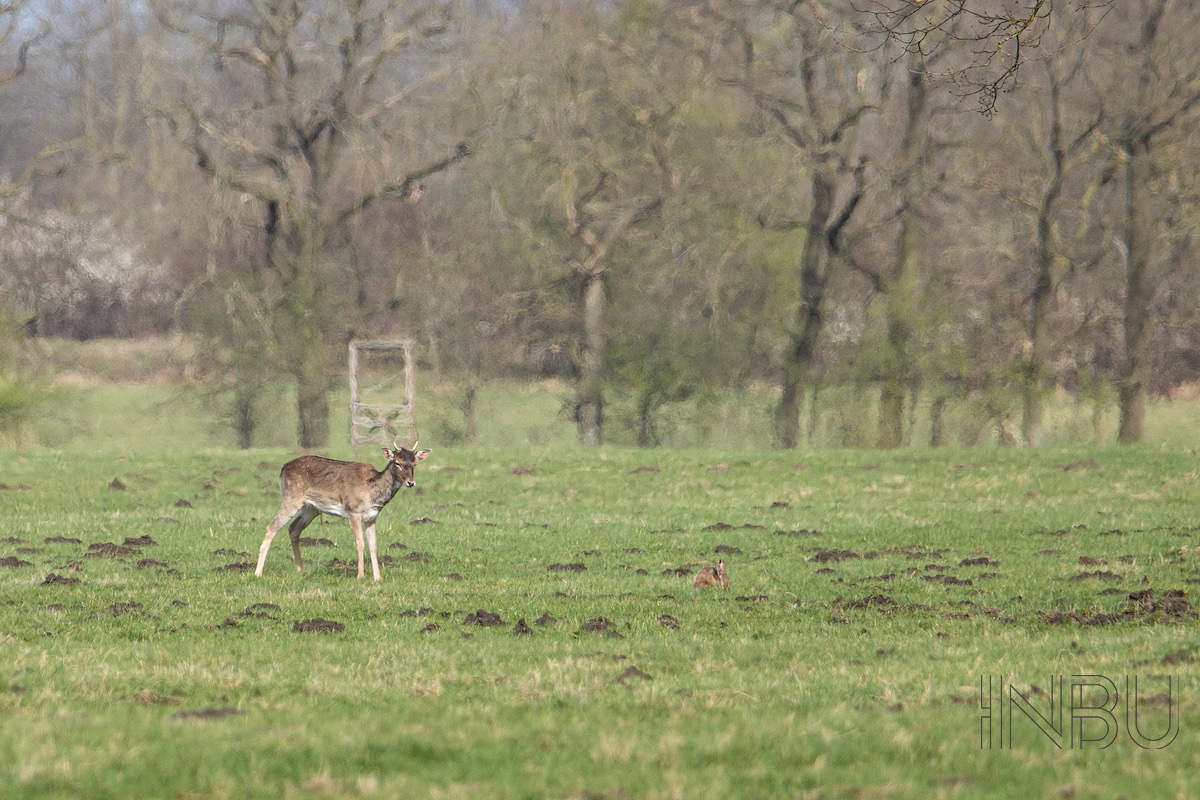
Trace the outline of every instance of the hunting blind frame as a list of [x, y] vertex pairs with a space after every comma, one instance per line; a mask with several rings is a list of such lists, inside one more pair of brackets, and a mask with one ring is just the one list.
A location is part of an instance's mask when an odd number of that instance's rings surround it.
[[[409, 447], [416, 441], [415, 408], [415, 368], [412, 351], [413, 340], [358, 340], [349, 343], [350, 429], [350, 442], [352, 446], [371, 444], [391, 445], [394, 440], [400, 439]], [[377, 385], [360, 392], [359, 377], [359, 353], [379, 353], [384, 356], [395, 355], [396, 351], [402, 352], [404, 363], [403, 403], [384, 401], [396, 399], [393, 394], [385, 393], [384, 388], [392, 379], [391, 375]], [[402, 429], [406, 436], [399, 437]]]

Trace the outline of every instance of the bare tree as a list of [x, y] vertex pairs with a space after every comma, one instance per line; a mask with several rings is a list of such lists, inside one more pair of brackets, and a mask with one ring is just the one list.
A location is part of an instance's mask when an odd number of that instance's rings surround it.
[[[43, 22], [35, 22], [32, 17], [31, 3], [26, 0], [8, 0], [0, 5], [0, 88], [6, 87], [19, 79], [28, 69], [31, 50], [49, 34], [49, 27]], [[0, 179], [0, 213], [4, 213], [6, 204], [24, 193], [32, 180], [39, 175], [57, 172], [62, 168], [52, 161], [57, 149], [57, 145], [46, 148], [19, 170], [17, 176], [7, 175]]]
[[[950, 84], [959, 96], [975, 99], [981, 112], [989, 115], [997, 111], [1000, 96], [1016, 87], [1020, 70], [1030, 59], [1044, 55], [1044, 45], [1056, 19], [1061, 27], [1070, 24], [1070, 17], [1077, 11], [1092, 9], [1106, 10], [1114, 5], [1114, 0], [1030, 0], [1026, 2], [989, 2], [982, 0], [853, 0], [852, 5], [857, 11], [874, 19], [876, 28], [901, 45], [911, 54], [929, 56], [938, 51], [952, 50], [952, 56], [934, 76]], [[1074, 40], [1055, 39], [1050, 51], [1076, 44], [1089, 36], [1091, 28], [1080, 31]]]
[[1118, 442], [1125, 444], [1143, 440], [1149, 357], [1147, 349], [1152, 322], [1157, 279], [1169, 255], [1161, 227], [1171, 215], [1164, 212], [1162, 187], [1180, 178], [1168, 155], [1177, 151], [1171, 145], [1180, 142], [1193, 129], [1200, 104], [1200, 62], [1191, 56], [1192, 49], [1181, 37], [1191, 36], [1200, 24], [1200, 9], [1193, 3], [1179, 3], [1168, 0], [1141, 0], [1121, 5], [1121, 16], [1112, 15], [1103, 33], [1104, 75], [1110, 82], [1105, 96], [1107, 123], [1101, 129], [1110, 144], [1113, 165], [1123, 180], [1124, 203], [1119, 244], [1124, 265], [1123, 354], [1117, 373], [1119, 417]]
[[273, 336], [297, 389], [298, 441], [304, 447], [322, 446], [328, 439], [331, 321], [321, 307], [345, 292], [339, 271], [330, 265], [363, 210], [387, 198], [416, 199], [424, 180], [469, 156], [469, 147], [463, 140], [443, 146], [442, 154], [408, 155], [408, 143], [396, 139], [394, 126], [408, 94], [431, 77], [437, 60], [429, 49], [436, 43], [451, 44], [453, 3], [436, 0], [413, 3], [396, 0], [239, 0], [226, 3], [153, 1], [158, 22], [207, 55], [170, 89], [159, 110], [198, 165], [222, 189], [254, 207], [261, 262], [246, 280], [269, 313]]
[[27, 0], [8, 0], [0, 8], [0, 46], [7, 47], [15, 42], [17, 48], [11, 55], [11, 64], [5, 64], [0, 73], [0, 85], [7, 84], [21, 75], [27, 66], [30, 47], [44, 35], [44, 30], [31, 37], [21, 35], [22, 24], [25, 20]]
[[778, 448], [794, 448], [799, 444], [801, 414], [827, 312], [827, 293], [833, 277], [846, 262], [855, 214], [867, 192], [867, 156], [858, 148], [856, 133], [865, 117], [879, 109], [880, 76], [871, 70], [862, 55], [843, 45], [863, 32], [851, 28], [835, 4], [762, 1], [748, 3], [709, 0], [683, 4], [687, 19], [710, 43], [707, 57], [720, 79], [739, 92], [794, 162], [785, 182], [757, 199], [757, 216], [764, 227], [804, 232], [794, 271], [797, 299], [780, 364], [781, 396], [775, 412], [774, 441]]
[[895, 113], [902, 131], [897, 158], [890, 179], [896, 204], [894, 215], [897, 225], [893, 264], [889, 270], [874, 270], [860, 264], [860, 270], [869, 276], [876, 291], [885, 297], [886, 336], [881, 378], [880, 404], [877, 443], [881, 449], [900, 447], [904, 441], [905, 403], [919, 379], [915, 348], [916, 329], [922, 318], [922, 284], [926, 269], [921, 246], [925, 226], [924, 209], [934, 146], [929, 140], [930, 112], [927, 71], [936, 58], [909, 53], [905, 62], [903, 103]]
[[503, 80], [517, 89], [507, 107], [518, 111], [507, 130], [497, 125], [498, 146], [528, 157], [507, 166], [492, 189], [493, 207], [503, 218], [509, 231], [519, 231], [532, 256], [529, 260], [541, 267], [520, 294], [531, 335], [553, 342], [566, 355], [575, 384], [573, 407], [580, 443], [593, 446], [603, 442], [605, 388], [609, 375], [608, 353], [613, 337], [609, 295], [613, 274], [630, 268], [639, 244], [679, 186], [679, 176], [672, 162], [675, 117], [690, 88], [682, 84], [663, 89], [670, 57], [663, 54], [661, 30], [652, 14], [644, 28], [598, 12], [587, 3], [565, 7], [551, 3], [540, 16], [530, 12], [529, 26], [517, 34], [528, 47], [513, 58], [520, 74]]
[[[36, 366], [24, 362], [22, 342], [24, 331], [20, 325], [27, 320], [16, 318], [13, 313], [14, 297], [6, 290], [0, 300], [0, 430], [16, 444], [23, 443], [23, 426], [46, 396], [44, 390], [35, 384]], [[0, 5], [0, 89], [11, 86], [26, 72], [31, 48], [46, 35], [46, 27], [41, 27], [32, 35], [27, 35], [29, 14], [25, 0], [8, 0]], [[5, 256], [4, 250], [19, 244], [17, 237], [5, 236], [4, 228], [19, 224], [20, 213], [13, 214], [14, 208], [27, 199], [29, 186], [34, 178], [45, 169], [44, 153], [21, 169], [15, 180], [2, 172], [4, 164], [0, 164], [0, 287], [7, 290], [12, 280], [12, 268], [21, 266]]]
[[1064, 202], [1072, 183], [1080, 184], [1077, 174], [1095, 165], [1096, 131], [1102, 120], [1102, 108], [1080, 104], [1081, 97], [1092, 94], [1082, 80], [1087, 61], [1083, 49], [1060, 50], [1044, 60], [1046, 102], [1039, 104], [1039, 112], [1028, 115], [1036, 129], [1030, 133], [1029, 143], [1041, 162], [1037, 194], [1026, 201], [1033, 218], [1033, 283], [1028, 296], [1028, 312], [1025, 319], [1026, 345], [1021, 364], [1022, 423], [1021, 432], [1024, 445], [1035, 446], [1041, 443], [1044, 429], [1044, 404], [1050, 376], [1052, 303], [1068, 267], [1083, 268], [1090, 258], [1079, 252], [1080, 242], [1092, 226], [1088, 207], [1097, 183], [1108, 181], [1103, 169], [1084, 182], [1074, 211], [1079, 220], [1072, 226]]
[[582, 333], [582, 348], [576, 410], [580, 441], [588, 446], [602, 443], [603, 395], [605, 357], [608, 341], [606, 318], [607, 295], [606, 284], [609, 254], [614, 246], [627, 236], [631, 227], [644, 220], [661, 205], [662, 197], [653, 195], [630, 198], [610, 211], [614, 199], [603, 194], [611, 173], [598, 170], [589, 186], [579, 186], [577, 178], [568, 167], [563, 184], [564, 217], [569, 235], [579, 243], [580, 257], [571, 261], [571, 269], [574, 274]]

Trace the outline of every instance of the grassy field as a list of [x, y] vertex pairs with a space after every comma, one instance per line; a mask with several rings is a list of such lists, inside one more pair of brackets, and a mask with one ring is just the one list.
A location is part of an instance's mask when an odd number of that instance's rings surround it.
[[[0, 481], [0, 798], [663, 797], [1132, 798], [1200, 796], [1200, 640], [1191, 590], [1200, 579], [1196, 453], [1181, 447], [779, 453], [567, 447], [446, 448], [427, 440], [435, 452], [380, 518], [383, 581], [355, 580], [350, 529], [339, 519], [309, 527], [305, 574], [296, 574], [285, 535], [277, 538], [261, 580], [252, 575], [264, 525], [277, 509], [277, 469], [292, 453], [136, 446], [6, 451]], [[693, 591], [690, 576], [719, 557], [729, 564], [731, 588]]]
[[[141, 449], [174, 447], [185, 441], [191, 446], [234, 448], [237, 439], [222, 413], [225, 400], [178, 384], [151, 385], [102, 383], [96, 385], [59, 387], [55, 399], [24, 429], [19, 441], [0, 430], [0, 446], [36, 444], [61, 448], [123, 449], [134, 443]], [[568, 410], [571, 388], [550, 380], [542, 383], [503, 383], [482, 388], [478, 394], [476, 447], [568, 447], [577, 444], [577, 435]], [[776, 393], [767, 391], [729, 393], [708, 404], [693, 402], [665, 408], [658, 419], [664, 446], [757, 451], [771, 450], [771, 422]], [[828, 397], [822, 403], [828, 407], [814, 436], [804, 444], [807, 449], [862, 447], [873, 441], [877, 410], [872, 399], [859, 396]], [[1117, 416], [1116, 407], [1105, 407], [1097, 417], [1092, 407], [1059, 397], [1051, 404], [1046, 446], [1067, 447], [1115, 442]], [[417, 401], [419, 437], [433, 444], [466, 446], [460, 386], [445, 384], [420, 388]], [[1145, 442], [1151, 445], [1200, 444], [1200, 401], [1190, 399], [1171, 402], [1159, 400], [1149, 404]], [[285, 447], [296, 440], [294, 397], [285, 386], [272, 390], [255, 441], [261, 447]], [[957, 444], [987, 445], [995, 440], [994, 427], [984, 423], [979, 409], [964, 403], [951, 416]], [[605, 438], [613, 445], [632, 446], [635, 440], [631, 403], [616, 396], [606, 412]], [[331, 397], [331, 442], [346, 443], [349, 428], [347, 392], [337, 391]], [[924, 432], [913, 434], [920, 444]]]

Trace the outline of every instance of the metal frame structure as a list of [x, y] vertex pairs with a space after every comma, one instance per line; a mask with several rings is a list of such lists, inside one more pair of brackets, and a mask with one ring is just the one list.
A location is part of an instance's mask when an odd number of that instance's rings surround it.
[[[410, 446], [416, 441], [415, 408], [415, 368], [412, 351], [414, 342], [410, 340], [357, 340], [349, 343], [350, 429], [350, 442], [352, 446], [375, 444], [390, 446], [399, 436], [401, 427], [407, 435], [403, 441]], [[404, 361], [404, 403], [366, 402], [360, 392], [358, 377], [359, 355], [363, 351], [385, 353], [402, 350]]]

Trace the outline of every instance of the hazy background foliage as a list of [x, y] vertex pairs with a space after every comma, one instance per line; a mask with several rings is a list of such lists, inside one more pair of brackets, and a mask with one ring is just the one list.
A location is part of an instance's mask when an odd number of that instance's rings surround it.
[[1061, 441], [1055, 409], [1116, 414], [1117, 428], [1094, 427], [1103, 437], [1144, 440], [1146, 401], [1187, 394], [1200, 373], [1196, 273], [1198, 68], [1196, 4], [1160, 1], [1033, 3], [1020, 50], [985, 46], [1013, 21], [947, 17], [901, 4], [696, 0], [581, 2], [351, 1], [19, 0], [0, 7], [0, 257], [0, 305], [24, 330], [4, 357], [12, 369], [37, 360], [37, 341], [173, 336], [188, 343], [179, 377], [242, 446], [275, 441], [279, 407], [291, 406], [289, 439], [320, 447], [339, 426], [330, 393], [343, 388], [346, 342], [356, 338], [416, 337], [422, 381], [433, 380], [467, 440], [477, 435], [478, 391], [492, 381], [553, 380], [562, 416], [584, 443], [680, 444], [682, 419], [713, 427], [712, 410], [734, 398], [764, 412], [752, 437], [767, 444], [883, 446]]

